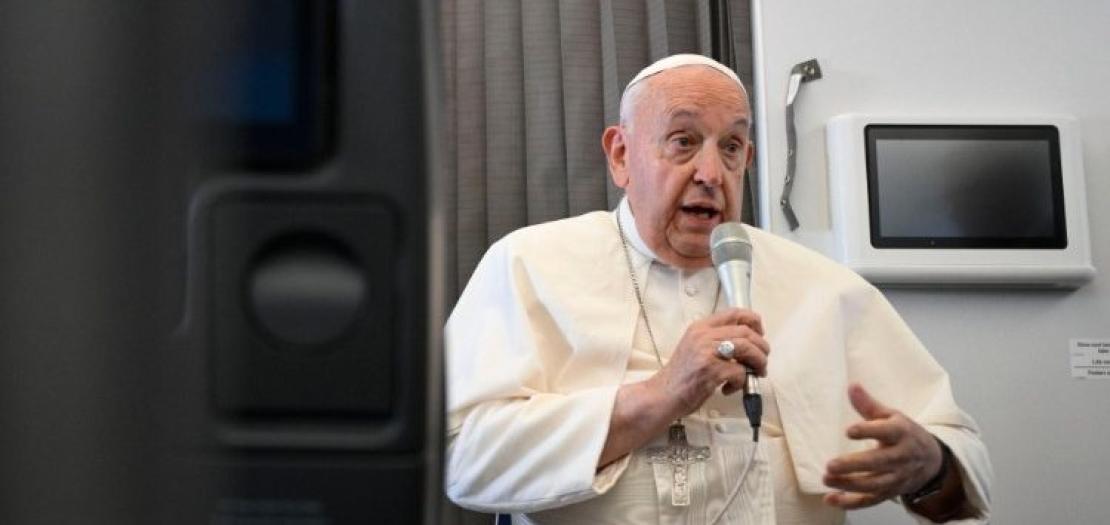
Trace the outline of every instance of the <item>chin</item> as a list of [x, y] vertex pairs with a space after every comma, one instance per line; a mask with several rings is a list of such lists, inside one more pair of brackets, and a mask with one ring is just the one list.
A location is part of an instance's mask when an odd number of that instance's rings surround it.
[[711, 229], [703, 232], [688, 232], [673, 240], [670, 244], [677, 252], [691, 257], [700, 256], [708, 256], [709, 250], [709, 242], [711, 234]]
[[675, 242], [671, 243], [672, 251], [680, 257], [689, 261], [697, 261], [706, 260], [710, 257], [709, 244], [709, 234], [693, 236], [687, 235], [679, 242]]

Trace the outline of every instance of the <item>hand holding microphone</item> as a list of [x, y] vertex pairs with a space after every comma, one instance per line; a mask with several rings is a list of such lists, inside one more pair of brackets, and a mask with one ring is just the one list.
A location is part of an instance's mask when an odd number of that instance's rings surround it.
[[659, 393], [659, 397], [675, 418], [683, 417], [700, 408], [709, 397], [718, 391], [727, 395], [743, 390], [745, 411], [758, 437], [762, 406], [757, 376], [765, 372], [770, 348], [763, 336], [763, 326], [759, 315], [749, 309], [749, 279], [751, 262], [751, 245], [746, 233], [738, 223], [727, 223], [715, 228], [711, 236], [714, 260], [729, 304], [735, 307], [716, 312], [689, 325], [667, 362], [657, 374], [649, 378], [650, 390]]
[[[746, 309], [751, 309], [750, 283], [751, 279], [752, 245], [749, 237], [740, 222], [726, 222], [715, 227], [711, 233], [710, 240], [711, 256], [716, 269], [729, 306]], [[762, 412], [762, 400], [757, 375], [748, 367], [746, 374], [743, 399], [744, 409], [753, 430], [753, 441], [758, 441]], [[730, 358], [734, 348], [730, 341], [723, 341], [718, 347], [718, 353], [723, 358]]]

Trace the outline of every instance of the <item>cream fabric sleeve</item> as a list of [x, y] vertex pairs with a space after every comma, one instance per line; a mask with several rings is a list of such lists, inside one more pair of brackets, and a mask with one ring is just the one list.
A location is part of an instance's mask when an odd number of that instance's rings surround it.
[[[584, 351], [575, 339], [567, 336], [566, 316], [544, 303], [544, 283], [514, 247], [514, 234], [493, 245], [479, 265], [447, 323], [445, 342], [448, 402], [447, 495], [458, 505], [478, 511], [510, 513], [530, 512], [576, 503], [603, 493], [613, 485], [627, 466], [628, 456], [599, 470], [596, 466], [606, 439], [615, 398], [623, 372], [611, 351], [608, 355]], [[556, 274], [551, 281], [564, 281]]]

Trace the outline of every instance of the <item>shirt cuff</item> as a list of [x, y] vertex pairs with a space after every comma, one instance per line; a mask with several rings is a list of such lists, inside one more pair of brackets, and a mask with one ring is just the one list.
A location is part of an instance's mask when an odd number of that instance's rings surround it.
[[598, 471], [594, 478], [592, 486], [597, 495], [602, 495], [609, 491], [616, 483], [627, 469], [633, 453], [629, 453], [607, 465]]

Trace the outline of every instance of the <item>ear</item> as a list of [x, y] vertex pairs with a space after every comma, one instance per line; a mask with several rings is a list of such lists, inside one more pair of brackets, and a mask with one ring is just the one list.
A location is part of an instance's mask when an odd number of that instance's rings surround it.
[[750, 169], [754, 158], [755, 147], [754, 142], [749, 140], [747, 144], [747, 149], [745, 165], [745, 169]]
[[627, 148], [625, 130], [618, 124], [605, 129], [602, 136], [602, 146], [607, 158], [609, 172], [615, 186], [623, 189], [627, 187], [629, 180], [627, 168]]

